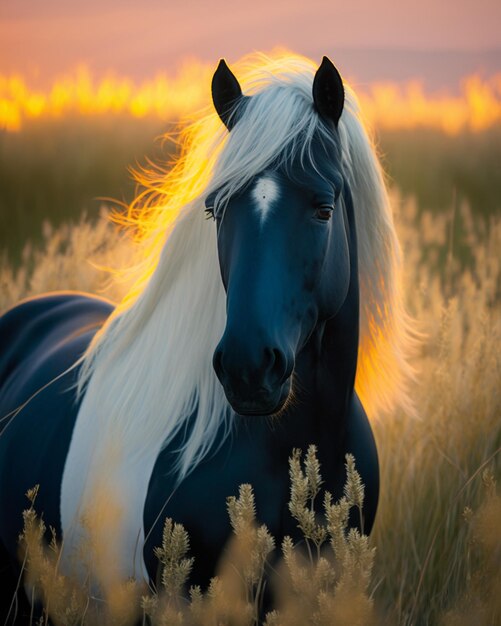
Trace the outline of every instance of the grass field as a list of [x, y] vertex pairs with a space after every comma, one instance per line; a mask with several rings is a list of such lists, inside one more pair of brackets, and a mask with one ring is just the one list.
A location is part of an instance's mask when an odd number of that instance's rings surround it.
[[[95, 218], [106, 197], [118, 202], [131, 200], [134, 193], [134, 185], [127, 168], [143, 161], [146, 154], [156, 158], [162, 157], [160, 144], [155, 148], [154, 139], [166, 130], [158, 120], [137, 120], [133, 118], [104, 116], [95, 118], [73, 117], [56, 120], [33, 121], [20, 132], [0, 132], [0, 247], [5, 250], [14, 263], [19, 262], [21, 250], [27, 241], [37, 242], [41, 241], [43, 221], [47, 221], [56, 226], [64, 222], [75, 222], [84, 211], [91, 218]], [[168, 159], [168, 147], [164, 155]]]
[[[343, 613], [336, 624], [379, 623], [400, 625], [491, 626], [501, 622], [501, 508], [494, 481], [501, 479], [501, 392], [499, 347], [501, 336], [501, 242], [500, 195], [501, 128], [447, 137], [438, 131], [381, 131], [378, 142], [392, 182], [392, 194], [406, 266], [405, 290], [408, 307], [423, 338], [414, 362], [416, 377], [412, 392], [418, 415], [417, 419], [397, 412], [373, 420], [381, 462], [381, 503], [371, 542], [377, 550], [368, 592], [374, 603], [370, 612], [357, 623]], [[65, 121], [30, 127], [17, 134], [3, 134], [0, 139], [0, 244], [6, 251], [0, 269], [0, 310], [28, 295], [54, 289], [80, 289], [120, 297], [124, 286], [108, 283], [105, 275], [87, 262], [90, 258], [100, 265], [121, 265], [132, 254], [129, 239], [119, 239], [99, 211], [98, 195], [128, 200], [134, 190], [123, 168], [150, 151], [151, 139], [162, 130], [153, 122], [127, 122], [127, 129], [120, 120], [79, 123], [76, 127]], [[172, 148], [164, 147], [165, 159]], [[89, 218], [80, 218], [84, 208]]]
[[[81, 116], [27, 121], [21, 132], [0, 132], [0, 249], [4, 249], [15, 264], [19, 262], [22, 249], [26, 241], [40, 242], [43, 221], [49, 221], [53, 226], [78, 220], [84, 210], [91, 219], [95, 217], [103, 203], [110, 205], [112, 200], [129, 203], [134, 194], [134, 185], [127, 168], [146, 163], [146, 157], [165, 162], [171, 159], [175, 150], [173, 144], [158, 139], [167, 128], [156, 118], [137, 118], [121, 116], [85, 117]], [[501, 156], [501, 127], [493, 127], [481, 132], [464, 132], [454, 135], [447, 135], [435, 129], [380, 130], [378, 134], [379, 149], [392, 184], [400, 189], [404, 196], [416, 198], [419, 208], [440, 212], [456, 209], [466, 200], [476, 217], [483, 218], [499, 211], [501, 204], [501, 178], [498, 173]]]

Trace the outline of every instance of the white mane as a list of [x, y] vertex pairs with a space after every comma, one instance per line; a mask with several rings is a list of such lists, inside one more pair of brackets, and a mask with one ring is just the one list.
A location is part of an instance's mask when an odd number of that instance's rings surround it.
[[[69, 467], [76, 481], [82, 463], [89, 473], [66, 514], [68, 524], [83, 500], [89, 499], [94, 468], [105, 461], [107, 445], [118, 445], [124, 458], [150, 469], [162, 447], [184, 432], [177, 458], [173, 457], [180, 479], [192, 470], [229, 431], [232, 414], [212, 367], [212, 355], [225, 327], [225, 296], [219, 273], [214, 224], [204, 218], [205, 195], [218, 190], [217, 201], [222, 202], [283, 154], [284, 160], [309, 148], [309, 141], [324, 128], [312, 106], [312, 81], [317, 66], [302, 57], [287, 55], [271, 59], [258, 54], [235, 65], [235, 71], [246, 94], [254, 95], [237, 125], [228, 134], [214, 112], [192, 124], [184, 134], [184, 153], [172, 172], [148, 178], [149, 196], [137, 201], [142, 211], [138, 221], [144, 230], [147, 252], [136, 285], [97, 335], [84, 356], [78, 390], [85, 394], [77, 423], [81, 437], [88, 440], [87, 453], [74, 450]], [[359, 364], [356, 386], [369, 415], [379, 407], [390, 408], [396, 400], [408, 407], [403, 383], [410, 373], [404, 357], [410, 334], [401, 300], [400, 279], [400, 252], [382, 174], [374, 149], [360, 119], [357, 101], [351, 89], [347, 88], [345, 106], [338, 125], [344, 169], [350, 182], [358, 233], [361, 316]], [[187, 422], [196, 409], [196, 418], [190, 431]]]

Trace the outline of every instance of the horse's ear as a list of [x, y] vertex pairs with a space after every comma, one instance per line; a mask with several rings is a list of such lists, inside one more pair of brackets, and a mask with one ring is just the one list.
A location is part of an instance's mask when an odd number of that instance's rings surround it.
[[212, 79], [212, 83], [211, 87], [214, 106], [220, 118], [227, 128], [231, 130], [237, 121], [234, 114], [235, 107], [244, 97], [239, 82], [229, 68], [224, 59], [221, 59]]
[[322, 117], [331, 121], [337, 127], [340, 116], [343, 110], [345, 95], [342, 79], [338, 71], [332, 62], [324, 55], [322, 62], [315, 75], [312, 88], [314, 104], [318, 112]]

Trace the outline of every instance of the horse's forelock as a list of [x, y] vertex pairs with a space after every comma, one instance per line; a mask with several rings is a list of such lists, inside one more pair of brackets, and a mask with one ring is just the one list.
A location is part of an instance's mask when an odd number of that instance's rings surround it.
[[292, 87], [282, 83], [270, 83], [261, 91], [249, 98], [237, 124], [233, 128], [221, 153], [206, 194], [213, 195], [216, 212], [225, 207], [230, 198], [247, 186], [254, 178], [267, 170], [281, 169], [293, 180], [297, 174], [298, 168], [306, 172], [311, 171], [329, 180], [337, 179], [340, 165], [340, 159], [332, 159], [333, 155], [341, 156], [339, 135], [326, 125], [314, 110], [311, 94], [301, 89], [291, 95]]

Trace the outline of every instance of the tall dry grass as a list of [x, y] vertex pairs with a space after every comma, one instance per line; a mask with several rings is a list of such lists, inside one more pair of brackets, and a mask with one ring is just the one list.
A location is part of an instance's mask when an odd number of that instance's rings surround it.
[[[204, 591], [198, 586], [189, 587], [189, 597], [185, 588], [195, 559], [189, 557], [189, 536], [183, 526], [167, 518], [164, 525], [162, 543], [155, 552], [159, 562], [159, 573], [156, 589], [134, 581], [104, 580], [102, 576], [110, 566], [97, 551], [99, 545], [106, 550], [99, 538], [103, 531], [107, 534], [116, 516], [105, 502], [84, 520], [88, 535], [75, 556], [81, 575], [77, 577], [60, 573], [60, 550], [53, 529], [48, 529], [35, 509], [38, 486], [28, 491], [29, 507], [23, 514], [24, 526], [20, 539], [20, 551], [25, 583], [33, 606], [37, 601], [43, 604], [41, 611], [33, 612], [31, 623], [47, 625], [49, 620], [57, 626], [84, 624], [88, 626], [136, 625], [142, 612], [142, 621], [153, 626], [230, 626], [302, 626], [306, 624], [352, 626], [375, 625], [378, 621], [374, 601], [368, 594], [375, 549], [369, 545], [368, 537], [353, 529], [348, 530], [348, 520], [351, 508], [363, 508], [364, 489], [352, 455], [346, 454], [346, 482], [343, 496], [335, 503], [330, 493], [322, 489], [323, 482], [315, 446], [310, 445], [303, 461], [301, 450], [294, 450], [289, 460], [290, 490], [289, 511], [302, 532], [303, 541], [296, 545], [288, 535], [281, 543], [281, 559], [272, 566], [269, 557], [275, 549], [275, 539], [264, 525], [258, 524], [253, 487], [248, 484], [240, 485], [238, 496], [227, 497], [227, 509], [233, 533], [217, 572]], [[264, 607], [265, 588], [271, 581], [275, 584], [275, 608], [267, 612]], [[15, 609], [7, 618], [7, 623], [15, 623]], [[52, 537], [48, 547], [45, 541], [48, 530]], [[103, 510], [107, 519], [103, 525]], [[321, 508], [317, 503], [323, 499]]]
[[[496, 216], [487, 221], [476, 221], [466, 205], [441, 215], [423, 213], [418, 220], [416, 208], [409, 203], [400, 207], [399, 229], [406, 260], [405, 288], [409, 307], [424, 335], [421, 353], [415, 364], [417, 375], [413, 393], [420, 419], [412, 420], [401, 414], [386, 415], [374, 423], [381, 464], [381, 500], [373, 538], [378, 548], [375, 576], [378, 585], [377, 596], [393, 614], [394, 624], [440, 624], [440, 616], [459, 604], [475, 573], [488, 566], [472, 548], [472, 536], [463, 515], [465, 507], [477, 508], [482, 498], [482, 471], [489, 466], [496, 476], [500, 477], [501, 415], [500, 356], [501, 320], [501, 274], [500, 270], [501, 222]], [[490, 539], [497, 547], [498, 581], [501, 568], [501, 514]], [[462, 221], [462, 240], [454, 239], [454, 223], [457, 219]], [[492, 624], [496, 622], [476, 620], [477, 624]], [[457, 250], [468, 251], [459, 258]]]
[[[495, 217], [483, 221], [475, 220], [466, 204], [440, 215], [418, 211], [411, 201], [403, 201], [395, 194], [398, 226], [406, 261], [405, 289], [408, 305], [423, 336], [420, 353], [415, 359], [416, 379], [413, 394], [419, 417], [415, 419], [397, 412], [373, 420], [381, 464], [381, 501], [371, 543], [377, 549], [367, 597], [375, 603], [366, 616], [357, 617], [357, 623], [367, 624], [379, 619], [385, 623], [402, 625], [490, 626], [501, 621], [499, 590], [501, 586], [501, 506], [494, 482], [501, 476], [500, 362], [499, 345], [501, 330], [501, 274], [500, 270], [501, 220]], [[88, 263], [91, 257], [99, 265], [121, 265], [131, 259], [132, 249], [128, 239], [118, 239], [104, 219], [92, 227], [84, 220], [76, 227], [63, 227], [55, 232], [46, 226], [43, 250], [25, 248], [22, 268], [15, 273], [5, 260], [0, 267], [0, 309], [4, 309], [21, 298], [54, 289], [80, 289], [119, 298], [126, 286], [110, 282], [103, 273]], [[217, 584], [203, 596], [195, 590], [192, 602], [206, 608], [211, 598], [223, 597]], [[121, 588], [113, 601], [122, 606], [132, 593]], [[147, 600], [142, 609], [155, 617], [155, 600]], [[349, 613], [336, 616], [336, 623], [354, 624]], [[279, 614], [268, 617], [269, 624], [282, 624]], [[68, 600], [68, 613], [77, 603], [77, 597]], [[161, 623], [176, 623], [173, 617]], [[459, 238], [456, 223], [462, 224]]]

